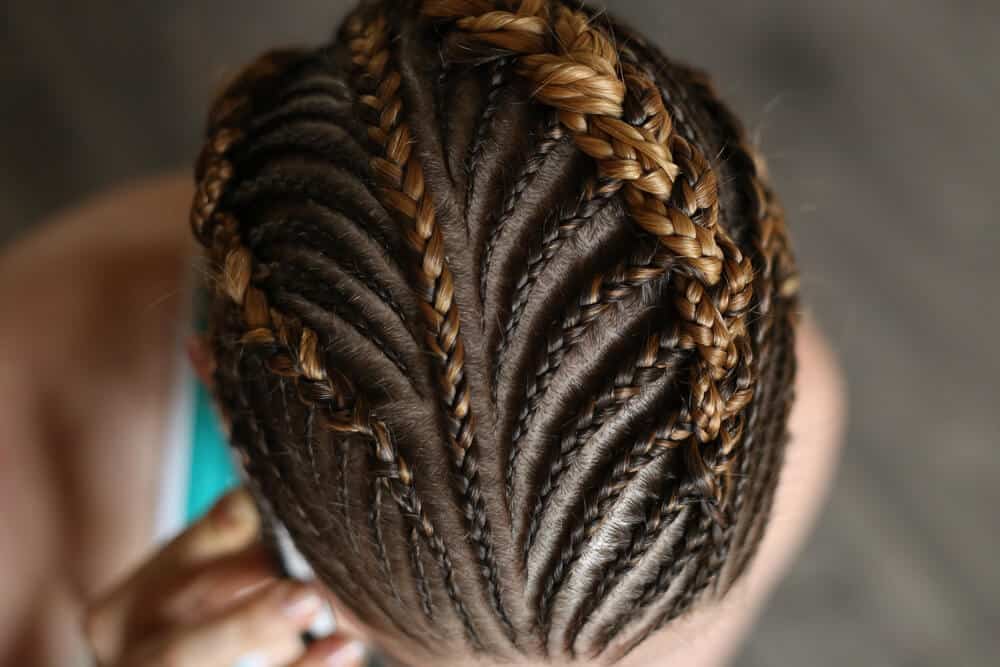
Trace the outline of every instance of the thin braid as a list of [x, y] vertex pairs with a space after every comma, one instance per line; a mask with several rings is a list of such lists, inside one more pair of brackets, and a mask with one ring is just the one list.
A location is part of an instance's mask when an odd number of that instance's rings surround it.
[[[314, 250], [328, 260], [335, 261], [328, 248], [314, 244], [316, 240], [326, 241], [332, 249], [342, 243], [330, 231], [318, 226], [308, 225], [305, 221], [295, 218], [282, 217], [274, 220], [268, 220], [255, 226], [249, 235], [248, 241], [251, 246], [266, 245], [293, 239], [310, 242]], [[388, 289], [373, 276], [350, 263], [339, 263], [338, 268], [354, 279], [361, 283], [391, 309], [403, 325], [409, 327], [409, 319], [405, 311]]]
[[694, 560], [694, 556], [699, 553], [709, 540], [716, 522], [711, 512], [705, 510], [699, 523], [686, 538], [681, 554], [676, 557], [669, 567], [662, 566], [653, 586], [646, 588], [639, 599], [636, 611], [645, 609], [669, 590], [676, 579], [682, 575], [690, 566], [695, 568], [695, 572], [689, 575], [682, 584], [682, 590], [678, 591], [669, 605], [649, 624], [637, 635], [628, 641], [622, 651], [616, 657], [617, 661], [622, 659], [670, 620], [678, 616], [689, 607], [691, 602], [700, 590], [699, 585], [703, 578], [701, 574], [704, 570], [702, 563]]
[[570, 652], [572, 656], [576, 657], [575, 642], [593, 613], [628, 573], [635, 569], [664, 529], [673, 524], [681, 514], [683, 506], [678, 500], [678, 495], [666, 493], [661, 497], [655, 497], [647, 501], [647, 508], [642, 519], [633, 526], [629, 542], [618, 549], [609, 563], [610, 568], [603, 573], [594, 590], [586, 598], [567, 624], [564, 645]]
[[350, 518], [350, 501], [349, 486], [350, 480], [349, 476], [350, 450], [349, 437], [345, 437], [337, 444], [338, 450], [338, 474], [340, 478], [338, 488], [338, 498], [348, 538], [348, 542], [356, 555], [360, 553], [357, 537], [354, 525]]
[[[496, 221], [491, 227], [489, 236], [484, 248], [480, 263], [480, 301], [484, 306], [484, 314], [487, 295], [487, 291], [495, 247], [506, 226], [513, 216], [518, 201], [531, 183], [551, 152], [559, 145], [565, 136], [565, 132], [556, 115], [553, 111], [544, 121], [541, 128], [538, 141], [531, 155], [522, 166], [512, 186], [508, 189]], [[491, 383], [492, 400], [496, 401], [496, 383]]]
[[419, 536], [416, 526], [410, 528], [410, 541], [413, 547], [410, 553], [410, 559], [413, 575], [423, 611], [428, 620], [433, 620], [434, 616], [432, 595], [428, 586], [426, 575], [419, 545]]
[[[756, 243], [761, 269], [758, 274], [756, 291], [759, 297], [756, 309], [756, 328], [754, 336], [756, 350], [754, 375], [762, 378], [766, 374], [773, 376], [762, 382], [762, 393], [752, 401], [746, 419], [745, 435], [731, 456], [738, 461], [731, 503], [726, 509], [728, 519], [716, 548], [710, 557], [708, 568], [708, 580], [718, 586], [721, 580], [718, 576], [727, 560], [743, 506], [747, 496], [759, 435], [758, 424], [762, 411], [770, 409], [773, 403], [774, 373], [771, 356], [774, 347], [772, 334], [773, 320], [772, 304], [777, 295], [777, 286], [773, 279], [773, 271], [779, 243], [774, 206], [769, 195], [764, 194], [765, 200], [759, 204], [761, 211]], [[761, 193], [760, 185], [754, 177], [753, 183]]]
[[[243, 137], [236, 124], [247, 102], [223, 98], [222, 107], [226, 112], [214, 113], [212, 121], [216, 128], [202, 153], [197, 170], [198, 181], [190, 218], [193, 233], [206, 247], [213, 262], [220, 272], [219, 289], [240, 312], [245, 332], [240, 339], [240, 344], [269, 348], [273, 353], [267, 364], [269, 371], [295, 380], [300, 400], [307, 406], [323, 407], [324, 429], [349, 438], [351, 434], [362, 435], [374, 448], [374, 455], [380, 466], [375, 474], [387, 481], [389, 490], [404, 517], [417, 529], [437, 561], [448, 596], [471, 644], [479, 651], [483, 646], [461, 595], [447, 548], [438, 534], [417, 493], [409, 466], [396, 448], [385, 424], [374, 418], [363, 396], [356, 392], [352, 382], [336, 369], [327, 369], [322, 362], [317, 333], [271, 308], [263, 291], [251, 284], [254, 271], [253, 255], [241, 242], [238, 223], [232, 216], [219, 210], [219, 203], [234, 172], [226, 154]], [[274, 75], [277, 69], [266, 57], [246, 70], [245, 78], [258, 81]], [[405, 634], [412, 635], [412, 630], [394, 622]], [[394, 616], [380, 605], [387, 618], [394, 621]]]
[[565, 242], [587, 226], [605, 207], [620, 190], [623, 183], [616, 179], [600, 179], [587, 185], [583, 194], [572, 209], [553, 214], [553, 219], [545, 222], [539, 246], [529, 255], [524, 272], [517, 282], [512, 299], [510, 314], [505, 321], [496, 350], [497, 360], [492, 378], [492, 386], [495, 392], [499, 384], [501, 372], [513, 340], [539, 278]]
[[[665, 330], [652, 335], [640, 346], [633, 359], [624, 366], [628, 372], [617, 375], [596, 398], [589, 401], [577, 413], [570, 427], [561, 435], [559, 452], [551, 464], [538, 493], [538, 497], [532, 512], [524, 547], [524, 555], [526, 560], [533, 546], [551, 495], [557, 488], [561, 475], [570, 465], [577, 451], [599, 430], [602, 425], [621, 412], [629, 401], [642, 394], [644, 389], [672, 371], [679, 364], [678, 353], [682, 346], [676, 331]], [[648, 438], [640, 438], [636, 440], [630, 453], [615, 466], [614, 470], [631, 471], [630, 464], [640, 459], [640, 453], [644, 455], [652, 452], [654, 447], [665, 450], [673, 448], [691, 434], [684, 426], [684, 422], [671, 415], [667, 426], [651, 433]], [[616, 485], [623, 483], [613, 476], [609, 484]]]
[[382, 494], [387, 482], [384, 477], [378, 476], [373, 479], [372, 486], [373, 497], [371, 506], [369, 510], [369, 526], [376, 552], [377, 561], [381, 576], [384, 580], [383, 585], [387, 586], [393, 598], [402, 608], [403, 604], [394, 580], [391, 567], [386, 549], [385, 541], [382, 529]]
[[[250, 285], [252, 259], [249, 252], [235, 241], [228, 251], [224, 250], [216, 255], [222, 257], [224, 289], [230, 298], [245, 311], [248, 330], [241, 339], [242, 344], [269, 347], [275, 349], [268, 365], [271, 372], [296, 380], [300, 400], [307, 405], [326, 406], [324, 428], [332, 432], [348, 435], [358, 433], [374, 445], [374, 457], [378, 464], [375, 475], [386, 482], [391, 495], [399, 506], [401, 514], [417, 528], [438, 562], [447, 592], [473, 646], [481, 649], [482, 645], [460, 594], [448, 551], [424, 509], [414, 486], [409, 466], [397, 450], [384, 423], [372, 418], [372, 413], [362, 395], [357, 394], [349, 379], [334, 369], [325, 369], [319, 355], [318, 337], [314, 332], [268, 307], [263, 292]], [[237, 238], [235, 219], [228, 218], [220, 227], [230, 230], [226, 237]]]
[[782, 383], [773, 402], [780, 407], [778, 414], [773, 416], [765, 435], [774, 444], [757, 472], [758, 481], [753, 493], [753, 503], [748, 515], [757, 519], [750, 529], [750, 533], [740, 546], [741, 555], [733, 570], [732, 580], [738, 578], [744, 571], [756, 552], [763, 537], [765, 525], [775, 493], [784, 449], [788, 436], [786, 427], [787, 413], [794, 391], [793, 379], [796, 367], [794, 352], [794, 333], [790, 321], [794, 316], [790, 308], [781, 316], [787, 320], [778, 328], [784, 344], [777, 347], [780, 351], [773, 364], [780, 369], [776, 382]]
[[385, 156], [372, 158], [371, 164], [384, 204], [407, 224], [405, 238], [419, 259], [418, 291], [423, 297], [422, 311], [428, 324], [427, 345], [439, 364], [439, 378], [442, 389], [441, 399], [449, 421], [448, 433], [470, 539], [476, 548], [480, 569], [487, 586], [491, 603], [509, 640], [513, 643], [516, 633], [504, 606], [489, 522], [480, 489], [475, 439], [475, 418], [470, 408], [470, 391], [464, 367], [465, 354], [457, 306], [454, 301], [453, 276], [444, 255], [443, 239], [430, 194], [425, 188], [422, 166], [412, 154], [413, 150], [409, 126], [403, 117], [399, 89], [402, 77], [392, 67], [389, 46], [389, 28], [383, 15], [366, 24], [360, 20], [350, 21], [347, 27], [355, 67], [378, 85], [376, 89], [361, 97], [361, 104], [372, 111], [378, 122], [370, 127], [369, 136]]
[[290, 296], [296, 296], [335, 312], [361, 336], [382, 353], [396, 368], [402, 377], [406, 378], [415, 392], [419, 394], [419, 388], [406, 362], [401, 358], [399, 353], [388, 345], [385, 340], [374, 331], [356, 305], [337, 291], [329, 289], [327, 280], [316, 266], [297, 266], [287, 262], [276, 261], [263, 264], [275, 273], [279, 272], [289, 277], [298, 279], [298, 286], [295, 290], [286, 288], [285, 292]]
[[682, 444], [690, 437], [690, 432], [684, 425], [685, 412], [678, 416], [671, 416], [667, 422], [645, 437], [638, 439], [630, 452], [615, 464], [608, 479], [596, 492], [582, 502], [582, 519], [574, 524], [545, 585], [540, 604], [541, 623], [547, 630], [551, 620], [552, 603], [573, 566], [581, 556], [587, 540], [594, 536], [613, 507], [634, 479], [650, 465]]
[[[336, 585], [343, 585], [354, 599], [364, 604], [374, 605], [392, 625], [405, 632], [392, 614], [383, 603], [381, 597], [373, 594], [367, 585], [367, 580], [352, 576], [343, 562], [337, 561], [333, 566], [343, 571], [346, 575], [343, 583], [337, 580]], [[265, 437], [255, 418], [233, 421], [234, 445], [244, 447], [250, 443], [260, 451], [266, 450], [266, 445], [262, 444]], [[274, 464], [268, 460], [267, 466], [270, 470], [271, 479], [278, 483], [271, 498], [286, 497], [293, 503], [299, 502], [292, 495], [284, 493], [283, 476]], [[242, 384], [236, 383], [231, 395], [242, 414], [249, 415], [253, 414]], [[260, 481], [267, 476], [260, 474], [258, 459], [250, 458], [246, 463], [247, 469], [251, 474], [250, 485], [260, 490], [264, 485]], [[238, 356], [234, 361], [237, 366], [244, 360]], [[240, 433], [245, 427], [250, 433], [245, 435]], [[219, 368], [217, 374], [223, 371]], [[238, 376], [238, 371], [232, 374]]]
[[493, 63], [486, 98], [476, 129], [475, 135], [467, 153], [464, 165], [466, 181], [466, 187], [464, 207], [465, 234], [469, 235], [469, 221], [471, 205], [475, 192], [475, 179], [485, 151], [487, 141], [493, 129], [492, 124], [499, 108], [498, 99], [501, 92], [509, 79], [511, 71], [511, 59], [498, 59]]
[[[596, 643], [599, 648], [595, 653], [594, 657], [601, 654], [613, 638], [619, 635], [625, 626], [636, 618], [639, 613], [668, 591], [676, 580], [692, 563], [694, 556], [699, 553], [707, 541], [713, 519], [710, 512], [702, 510], [697, 513], [699, 517], [696, 522], [690, 515], [685, 522], [685, 530], [674, 554], [660, 565], [655, 576], [646, 582], [639, 592], [629, 600], [627, 611], [619, 614], [611, 625], [602, 632], [601, 639]], [[632, 647], [641, 642], [633, 642]]]
[[[611, 196], [617, 193], [625, 182], [617, 179], [603, 179], [603, 183], [588, 185], [576, 209], [571, 214], [561, 217], [552, 234], [545, 236], [541, 249], [529, 259], [525, 275], [519, 283], [513, 300], [512, 315], [505, 327], [498, 356], [501, 361], [504, 357], [526, 307], [534, 284], [563, 242], [575, 233], [601, 209]], [[682, 201], [678, 204], [681, 209], [688, 205], [691, 219], [704, 219], [713, 224], [718, 220], [719, 203], [716, 188], [716, 180], [709, 163], [697, 150], [691, 142], [678, 135], [671, 135], [673, 153], [688, 156], [687, 169], [684, 173], [690, 185], [690, 192], [704, 192], [705, 194], [687, 203]], [[650, 262], [646, 274], [641, 277], [651, 281], [660, 275], [648, 271], [656, 264], [665, 262], [674, 252], [664, 246], [661, 253]], [[641, 125], [649, 120], [649, 111], [638, 104], [637, 109], [628, 119], [631, 124]], [[637, 280], [633, 286], [637, 289], [642, 287], [642, 280]], [[704, 211], [700, 210], [702, 205], [707, 206]], [[494, 386], [499, 381], [495, 375]], [[615, 271], [625, 270], [618, 266]], [[498, 362], [498, 369], [503, 365]]]

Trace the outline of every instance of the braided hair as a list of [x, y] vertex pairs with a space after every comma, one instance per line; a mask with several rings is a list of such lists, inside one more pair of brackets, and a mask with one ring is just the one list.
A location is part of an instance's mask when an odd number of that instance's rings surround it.
[[267, 52], [232, 81], [210, 110], [206, 143], [198, 162], [191, 225], [212, 266], [210, 336], [216, 359], [216, 390], [251, 476], [324, 582], [375, 630], [402, 636], [432, 657], [470, 651], [496, 656], [622, 656], [706, 596], [723, 594], [747, 567], [761, 538], [781, 465], [793, 379], [797, 277], [779, 205], [743, 130], [701, 72], [673, 62], [635, 33], [603, 14], [552, 0], [367, 1], [349, 15], [329, 45]]

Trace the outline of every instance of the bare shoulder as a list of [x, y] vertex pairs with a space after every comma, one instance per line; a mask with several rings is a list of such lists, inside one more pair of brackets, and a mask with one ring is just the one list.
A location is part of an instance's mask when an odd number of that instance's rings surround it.
[[109, 191], [50, 218], [0, 252], [0, 337], [4, 342], [4, 366], [31, 375], [23, 381], [44, 385], [49, 377], [70, 390], [83, 373], [88, 383], [105, 376], [137, 370], [136, 364], [121, 363], [161, 342], [177, 305], [178, 289], [191, 248], [185, 215], [191, 192], [185, 180], [172, 175]]
[[192, 250], [186, 217], [191, 195], [190, 178], [168, 176], [109, 191], [54, 216], [0, 252], [0, 419], [5, 424], [0, 444], [0, 506], [6, 508], [0, 521], [0, 571], [22, 573], [0, 584], [0, 660], [29, 648], [13, 646], [14, 638], [36, 645], [44, 643], [18, 631], [30, 626], [40, 632], [57, 619], [56, 598], [86, 594], [131, 566], [146, 544], [156, 475], [183, 301], [184, 281]]

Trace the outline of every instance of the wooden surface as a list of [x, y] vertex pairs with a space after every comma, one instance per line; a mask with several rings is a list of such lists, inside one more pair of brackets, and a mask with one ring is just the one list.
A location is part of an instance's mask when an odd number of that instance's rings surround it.
[[[1000, 451], [1000, 335], [1000, 222], [997, 217], [1000, 165], [1000, 75], [1000, 2], [917, 2], [902, 0], [680, 2], [611, 0], [609, 7], [664, 45], [668, 53], [708, 69], [768, 154], [776, 185], [787, 206], [811, 308], [831, 335], [846, 367], [851, 391], [849, 441], [832, 499], [809, 546], [778, 592], [737, 662], [741, 665], [997, 665], [1000, 622]], [[192, 161], [207, 100], [222, 76], [267, 46], [323, 40], [345, 9], [341, 1], [110, 2], [66, 3], [55, 0], [9, 0], [0, 14], [0, 242], [46, 214], [98, 188]]]

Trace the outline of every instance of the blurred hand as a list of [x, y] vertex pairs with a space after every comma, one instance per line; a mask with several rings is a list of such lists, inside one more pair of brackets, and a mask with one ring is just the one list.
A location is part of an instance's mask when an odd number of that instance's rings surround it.
[[305, 667], [320, 666], [360, 667], [364, 662], [361, 644], [337, 634], [305, 648], [299, 637], [325, 604], [318, 587], [280, 578], [259, 539], [259, 518], [249, 494], [241, 488], [226, 495], [202, 518], [145, 562], [131, 575], [89, 606], [84, 630], [100, 667]]

